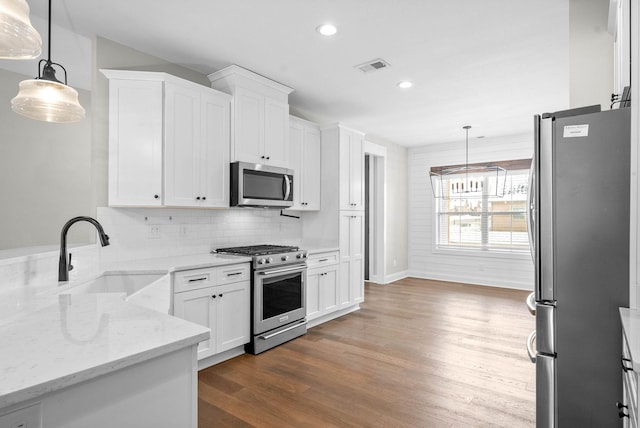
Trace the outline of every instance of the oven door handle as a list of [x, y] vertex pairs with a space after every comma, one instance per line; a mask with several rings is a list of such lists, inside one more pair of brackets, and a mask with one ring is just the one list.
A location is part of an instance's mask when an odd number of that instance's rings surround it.
[[306, 320], [302, 320], [302, 321], [296, 324], [279, 331], [272, 333], [268, 335], [263, 335], [259, 336], [260, 339], [267, 340], [271, 338], [279, 335], [286, 332], [294, 329], [302, 325], [306, 324]]
[[293, 267], [282, 269], [271, 270], [259, 271], [258, 274], [261, 275], [268, 275], [284, 273], [298, 271], [302, 272], [307, 267], [305, 266], [295, 266], [297, 267]]

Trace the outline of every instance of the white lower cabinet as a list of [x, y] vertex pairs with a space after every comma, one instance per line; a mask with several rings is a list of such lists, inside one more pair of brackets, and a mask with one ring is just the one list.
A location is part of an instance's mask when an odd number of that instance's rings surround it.
[[173, 306], [173, 315], [206, 327], [211, 329], [210, 340], [201, 342], [198, 347], [198, 360], [235, 348], [249, 342], [250, 334], [250, 283], [246, 275], [249, 269], [247, 264], [237, 266], [236, 281], [220, 279], [221, 275], [219, 271], [224, 269], [228, 278], [233, 278], [235, 273], [228, 273], [231, 267], [192, 270], [174, 274], [174, 287]]
[[309, 269], [307, 273], [307, 321], [312, 320], [337, 310], [340, 306], [339, 297], [340, 289], [339, 291], [337, 253], [331, 253], [331, 256], [323, 254], [309, 257], [319, 260], [325, 260], [317, 263], [313, 263], [314, 267]]
[[340, 220], [340, 277], [341, 289], [340, 302], [342, 306], [347, 306], [359, 303], [364, 301], [364, 212], [360, 211], [341, 211]]

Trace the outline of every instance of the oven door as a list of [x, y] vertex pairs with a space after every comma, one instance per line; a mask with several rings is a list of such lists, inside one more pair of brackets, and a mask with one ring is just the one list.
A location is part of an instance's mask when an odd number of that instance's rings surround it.
[[300, 264], [293, 266], [287, 266], [262, 269], [254, 271], [253, 312], [253, 335], [259, 334], [304, 318], [306, 314], [306, 264]]

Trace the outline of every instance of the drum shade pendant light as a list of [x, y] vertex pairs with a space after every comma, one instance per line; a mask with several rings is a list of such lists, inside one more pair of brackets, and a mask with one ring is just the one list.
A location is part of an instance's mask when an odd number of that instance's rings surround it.
[[27, 59], [36, 58], [41, 55], [42, 45], [42, 41], [40, 35], [31, 24], [29, 16], [29, 7], [25, 0], [0, 0], [0, 59]]
[[430, 177], [434, 198], [451, 199], [474, 197], [482, 197], [483, 195], [500, 197], [504, 196], [507, 170], [502, 167], [494, 165], [469, 164], [468, 159], [469, 145], [468, 138], [470, 125], [462, 126], [466, 133], [465, 166], [432, 167], [430, 171]]
[[[17, 113], [30, 118], [43, 121], [61, 123], [77, 122], [85, 117], [85, 109], [79, 104], [77, 91], [67, 85], [67, 75], [66, 70], [61, 64], [51, 62], [51, 0], [49, 0], [48, 31], [48, 60], [39, 60], [38, 69], [38, 77], [20, 82], [18, 95], [11, 100], [12, 109]], [[57, 79], [55, 65], [64, 71], [64, 83]]]

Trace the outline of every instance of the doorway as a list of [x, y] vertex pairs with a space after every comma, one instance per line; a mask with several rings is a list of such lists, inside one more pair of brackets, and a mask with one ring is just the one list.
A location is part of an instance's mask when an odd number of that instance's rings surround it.
[[385, 283], [385, 182], [386, 160], [386, 147], [365, 141], [364, 146], [365, 191], [364, 248], [364, 280], [381, 284]]

